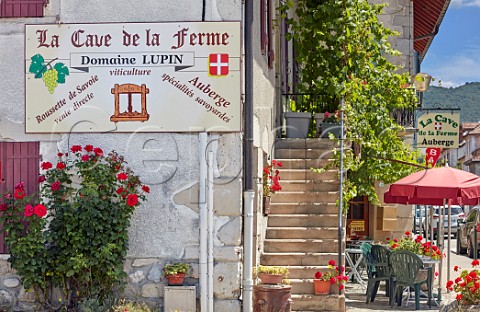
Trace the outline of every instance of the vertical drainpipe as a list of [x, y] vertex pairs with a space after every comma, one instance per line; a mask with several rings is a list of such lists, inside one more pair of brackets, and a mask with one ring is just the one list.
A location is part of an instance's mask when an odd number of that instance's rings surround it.
[[252, 38], [253, 20], [253, 0], [246, 0], [244, 15], [245, 21], [244, 25], [245, 77], [244, 130], [244, 151], [243, 155], [244, 159], [243, 165], [244, 171], [244, 209], [243, 213], [244, 223], [244, 231], [243, 266], [243, 311], [248, 312], [252, 311], [252, 299], [253, 281], [252, 277], [253, 257], [253, 206], [255, 194], [253, 188], [253, 142], [253, 42]]
[[207, 179], [207, 171], [206, 150], [208, 137], [206, 132], [201, 132], [199, 135], [199, 209], [199, 225], [200, 229], [199, 238], [199, 278], [201, 311], [207, 311], [208, 301], [207, 294], [208, 296], [207, 287], [208, 287], [207, 280], [207, 274], [208, 270], [207, 263], [207, 238], [208, 226], [207, 222], [208, 220], [206, 199], [207, 187], [206, 183]]

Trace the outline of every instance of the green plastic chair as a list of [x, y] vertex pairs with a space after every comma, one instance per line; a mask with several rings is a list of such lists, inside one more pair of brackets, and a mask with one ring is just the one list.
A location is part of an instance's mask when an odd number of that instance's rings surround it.
[[[393, 281], [394, 286], [391, 287], [395, 290], [391, 294], [395, 296], [398, 306], [401, 306], [402, 294], [405, 287], [413, 287], [415, 292], [415, 309], [419, 311], [420, 305], [420, 285], [426, 282], [428, 289], [428, 301], [429, 307], [431, 307], [432, 289], [432, 267], [424, 267], [423, 263], [419, 256], [409, 251], [403, 250], [392, 251], [389, 257], [390, 264], [393, 270], [393, 274], [395, 277]], [[421, 269], [428, 271], [425, 277], [419, 274]], [[393, 300], [391, 300], [391, 307], [394, 305]]]
[[[391, 293], [390, 288], [392, 284], [391, 280], [392, 278], [392, 271], [389, 265], [389, 256], [391, 252], [389, 249], [383, 246], [373, 245], [368, 253], [364, 255], [366, 261], [368, 280], [366, 294], [366, 303], [373, 302], [375, 298], [381, 281], [386, 281], [386, 294], [389, 298]], [[391, 298], [389, 301], [391, 302]]]

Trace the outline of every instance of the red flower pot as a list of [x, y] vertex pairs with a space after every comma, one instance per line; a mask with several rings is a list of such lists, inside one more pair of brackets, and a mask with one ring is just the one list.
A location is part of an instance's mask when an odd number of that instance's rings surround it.
[[178, 286], [183, 285], [184, 280], [185, 276], [185, 273], [180, 273], [178, 274], [165, 276], [167, 279], [169, 287], [170, 286]]
[[314, 279], [315, 293], [316, 295], [320, 295], [329, 294], [330, 290], [330, 285], [331, 285], [330, 281], [325, 281], [317, 279]]

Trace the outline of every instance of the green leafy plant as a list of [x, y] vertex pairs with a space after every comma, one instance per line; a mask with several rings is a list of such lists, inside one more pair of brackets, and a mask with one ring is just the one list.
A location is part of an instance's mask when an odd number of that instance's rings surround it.
[[172, 263], [166, 264], [163, 268], [163, 270], [164, 276], [182, 274], [180, 273], [188, 274], [192, 267], [191, 264], [184, 262], [174, 262]]
[[[42, 174], [39, 178], [41, 185], [41, 194], [35, 201], [41, 201], [41, 206], [28, 200], [20, 183], [14, 193], [4, 197], [6, 201], [2, 207], [2, 222], [7, 226], [2, 229], [7, 233], [6, 244], [10, 251], [10, 263], [22, 278], [23, 286], [27, 289], [33, 289], [48, 309], [55, 310], [59, 304], [68, 309], [89, 298], [97, 298], [101, 300], [110, 297], [124, 285], [126, 274], [122, 269], [128, 246], [128, 229], [131, 217], [136, 207], [146, 198], [145, 193], [149, 193], [149, 187], [141, 184], [139, 178], [127, 167], [123, 157], [113, 151], [106, 155], [100, 147], [73, 145], [68, 153], [59, 153], [56, 165], [46, 161], [41, 164]], [[61, 299], [51, 302], [52, 286], [60, 289]], [[43, 216], [47, 211], [48, 227]], [[25, 225], [25, 217], [29, 223]]]
[[[324, 95], [324, 103], [344, 103], [342, 107], [345, 125], [346, 140], [361, 149], [361, 153], [357, 153], [350, 149], [343, 151], [344, 163], [343, 172], [348, 172], [343, 186], [344, 212], [348, 210], [348, 202], [355, 196], [367, 196], [371, 203], [378, 205], [379, 201], [374, 186], [375, 181], [383, 181], [386, 185], [414, 171], [415, 168], [404, 163], [416, 163], [418, 152], [410, 148], [398, 134], [405, 131], [392, 117], [396, 110], [407, 110], [413, 113], [416, 101], [415, 93], [412, 88], [407, 88], [410, 78], [407, 73], [400, 74], [400, 68], [389, 61], [388, 57], [399, 56], [399, 52], [393, 49], [387, 39], [398, 34], [385, 27], [378, 19], [385, 5], [370, 4], [367, 0], [328, 0], [322, 1], [300, 0], [296, 1], [286, 0], [279, 8], [282, 18], [286, 18], [291, 30], [286, 37], [293, 40], [299, 66], [300, 82], [301, 89], [304, 93]], [[334, 149], [334, 162], [328, 166], [338, 166], [341, 151]]]

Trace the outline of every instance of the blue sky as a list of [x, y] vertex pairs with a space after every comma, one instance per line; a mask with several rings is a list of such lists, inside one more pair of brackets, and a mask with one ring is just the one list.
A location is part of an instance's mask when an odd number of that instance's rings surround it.
[[439, 32], [434, 39], [421, 65], [421, 71], [431, 75], [435, 78], [434, 85], [438, 85], [440, 81], [443, 87], [453, 87], [465, 84], [467, 82], [480, 82], [480, 0], [452, 0], [440, 27]]

